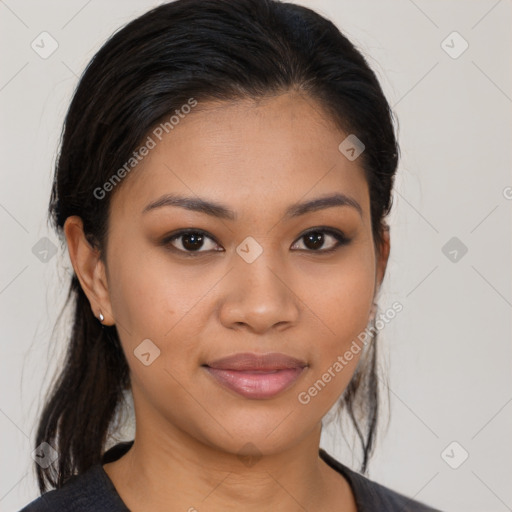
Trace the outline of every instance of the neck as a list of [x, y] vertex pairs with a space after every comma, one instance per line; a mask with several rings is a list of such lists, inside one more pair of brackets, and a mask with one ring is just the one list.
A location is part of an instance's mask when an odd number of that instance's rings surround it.
[[321, 423], [298, 444], [278, 452], [262, 454], [252, 445], [234, 453], [207, 445], [179, 430], [169, 432], [169, 424], [166, 429], [154, 428], [148, 431], [138, 427], [133, 445], [127, 453], [117, 461], [103, 466], [124, 502], [134, 512], [145, 510], [163, 511], [184, 510], [191, 512], [204, 509], [214, 512], [233, 508], [233, 504], [243, 505], [245, 512], [268, 510], [283, 512], [323, 509], [330, 510], [329, 503], [336, 501], [339, 510], [342, 500], [347, 501], [352, 497], [346, 480], [321, 460], [318, 454], [321, 431]]

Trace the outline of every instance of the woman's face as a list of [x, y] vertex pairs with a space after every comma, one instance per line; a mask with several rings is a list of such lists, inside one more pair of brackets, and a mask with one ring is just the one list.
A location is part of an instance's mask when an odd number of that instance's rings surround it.
[[[109, 301], [104, 307], [115, 321], [130, 369], [138, 432], [159, 436], [180, 432], [221, 451], [237, 453], [250, 442], [263, 454], [293, 446], [313, 431], [349, 383], [362, 352], [356, 353], [338, 372], [332, 369], [367, 325], [375, 292], [384, 273], [385, 258], [377, 260], [371, 228], [369, 190], [358, 159], [351, 161], [337, 148], [347, 136], [330, 123], [314, 100], [290, 93], [256, 103], [249, 101], [200, 106], [181, 121], [153, 147], [112, 196], [106, 259]], [[281, 377], [259, 374], [248, 375], [240, 393], [222, 384], [204, 364], [239, 353], [265, 354], [278, 352], [305, 362], [305, 369], [280, 372]], [[351, 204], [312, 208], [301, 212], [300, 205], [335, 194], [350, 198]], [[331, 367], [331, 380], [315, 392], [307, 392]], [[172, 196], [186, 198], [189, 208], [163, 201]], [[201, 232], [171, 239], [180, 229]], [[196, 209], [199, 200], [223, 206]], [[348, 240], [340, 244], [333, 234], [340, 233]], [[279, 378], [288, 384], [279, 392]]]

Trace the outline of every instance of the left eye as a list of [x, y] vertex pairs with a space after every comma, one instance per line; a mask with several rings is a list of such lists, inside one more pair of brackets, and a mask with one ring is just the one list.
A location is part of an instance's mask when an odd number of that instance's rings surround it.
[[[306, 248], [314, 252], [331, 252], [337, 249], [339, 246], [347, 244], [349, 241], [342, 233], [328, 229], [314, 229], [302, 235], [298, 240], [304, 240], [304, 244]], [[331, 239], [331, 243], [328, 249], [322, 248], [326, 241], [326, 237]]]
[[[321, 229], [317, 228], [301, 235], [297, 241], [292, 245], [292, 249], [304, 250], [312, 252], [326, 253], [334, 251], [340, 246], [347, 244], [350, 241], [340, 232], [330, 229]], [[190, 230], [179, 232], [164, 240], [164, 245], [170, 245], [175, 249], [188, 255], [194, 255], [194, 253], [201, 253], [213, 251], [219, 252], [222, 251], [212, 237], [200, 230]], [[296, 247], [301, 240], [304, 240], [305, 249]], [[323, 247], [330, 239], [330, 243], [328, 248]]]

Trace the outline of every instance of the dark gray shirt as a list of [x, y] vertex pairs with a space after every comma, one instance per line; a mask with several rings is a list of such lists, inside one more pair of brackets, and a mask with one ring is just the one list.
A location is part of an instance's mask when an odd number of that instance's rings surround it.
[[[23, 508], [20, 512], [130, 512], [120, 497], [102, 465], [116, 460], [126, 453], [132, 445], [133, 441], [117, 443], [103, 455], [101, 464], [96, 464], [82, 474], [73, 476], [59, 489], [50, 490]], [[356, 502], [358, 512], [441, 512], [429, 507], [368, 479], [362, 475], [350, 469], [339, 462], [321, 448], [318, 453], [326, 463], [345, 477], [352, 489]]]

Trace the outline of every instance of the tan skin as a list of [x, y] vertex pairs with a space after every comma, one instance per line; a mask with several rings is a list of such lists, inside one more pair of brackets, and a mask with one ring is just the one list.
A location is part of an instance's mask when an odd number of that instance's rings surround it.
[[[389, 232], [385, 232], [380, 252], [375, 250], [371, 227], [368, 186], [358, 160], [349, 161], [337, 148], [345, 136], [311, 98], [290, 92], [260, 101], [246, 100], [229, 103], [199, 105], [160, 142], [115, 191], [112, 198], [105, 264], [84, 237], [80, 217], [69, 217], [64, 225], [71, 260], [96, 317], [101, 310], [105, 325], [116, 325], [130, 369], [136, 424], [135, 443], [125, 456], [103, 467], [131, 511], [225, 511], [242, 504], [245, 512], [268, 510], [279, 512], [326, 510], [357, 511], [348, 481], [319, 458], [321, 421], [349, 383], [361, 355], [357, 355], [308, 405], [299, 402], [297, 396], [318, 380], [368, 325], [373, 303], [385, 273], [389, 252]], [[201, 365], [207, 361], [240, 352], [281, 352], [307, 361], [308, 367], [290, 389], [270, 399], [247, 399], [215, 383]], [[221, 203], [236, 213], [236, 220], [223, 219], [177, 206], [164, 206], [142, 213], [147, 204], [169, 193], [201, 198]], [[362, 215], [352, 206], [332, 206], [289, 218], [283, 214], [290, 205], [336, 193], [346, 194], [360, 204]], [[351, 240], [330, 253], [320, 253], [338, 244], [328, 232], [317, 248], [307, 243], [305, 233], [320, 225], [339, 230]], [[163, 244], [165, 237], [187, 227], [208, 232], [197, 256], [185, 256], [191, 240], [182, 238]], [[263, 247], [263, 253], [250, 265], [236, 253], [237, 246], [249, 235]], [[150, 366], [143, 365], [133, 351], [147, 337], [162, 351]], [[250, 467], [238, 458], [248, 441], [256, 446], [262, 458]]]

